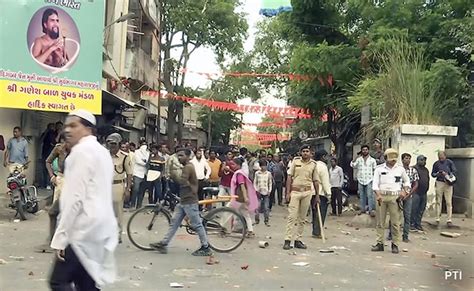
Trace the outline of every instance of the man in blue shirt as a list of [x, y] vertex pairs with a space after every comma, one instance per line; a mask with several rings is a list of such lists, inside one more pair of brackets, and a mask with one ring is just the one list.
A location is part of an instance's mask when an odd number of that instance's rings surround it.
[[453, 162], [449, 159], [447, 159], [445, 151], [439, 151], [438, 156], [439, 160], [434, 163], [431, 175], [436, 179], [435, 187], [436, 191], [435, 210], [436, 208], [436, 223], [439, 224], [441, 216], [441, 209], [442, 197], [444, 196], [446, 202], [447, 214], [447, 225], [452, 227], [452, 206], [453, 186], [454, 182], [448, 180], [456, 174], [457, 170]]
[[28, 161], [28, 143], [26, 139], [22, 136], [22, 132], [21, 128], [16, 126], [13, 131], [13, 135], [14, 137], [9, 140], [7, 144], [7, 148], [4, 154], [4, 167], [8, 167], [10, 173], [14, 171], [16, 167], [24, 166]]

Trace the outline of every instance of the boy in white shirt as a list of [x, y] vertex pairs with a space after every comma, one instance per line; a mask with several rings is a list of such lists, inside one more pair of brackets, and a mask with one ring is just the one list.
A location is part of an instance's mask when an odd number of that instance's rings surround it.
[[260, 213], [263, 212], [264, 216], [264, 221], [266, 226], [270, 226], [269, 223], [269, 199], [270, 199], [269, 195], [271, 191], [272, 187], [272, 177], [271, 173], [267, 169], [267, 162], [264, 160], [260, 160], [260, 169], [255, 173], [254, 184], [256, 190], [260, 199], [260, 206], [258, 211], [256, 211], [255, 218], [255, 223], [259, 225], [260, 217]]

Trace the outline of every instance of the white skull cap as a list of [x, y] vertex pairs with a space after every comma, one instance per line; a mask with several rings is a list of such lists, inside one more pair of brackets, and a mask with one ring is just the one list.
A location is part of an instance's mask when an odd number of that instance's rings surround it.
[[69, 113], [69, 116], [76, 116], [81, 118], [89, 122], [93, 125], [95, 126], [96, 124], [96, 119], [94, 115], [88, 111], [83, 109], [79, 109]]

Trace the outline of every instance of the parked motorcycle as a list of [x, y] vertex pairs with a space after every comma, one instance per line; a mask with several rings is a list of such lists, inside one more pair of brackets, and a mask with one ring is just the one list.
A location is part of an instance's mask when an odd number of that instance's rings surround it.
[[23, 174], [23, 170], [26, 168], [27, 164], [20, 167], [16, 167], [14, 171], [7, 177], [7, 181], [8, 193], [10, 197], [10, 202], [9, 207], [17, 211], [15, 215], [15, 218], [18, 214], [21, 220], [26, 220], [26, 212], [31, 213], [36, 213], [38, 210], [37, 190], [35, 186], [26, 186], [27, 182], [26, 176]]

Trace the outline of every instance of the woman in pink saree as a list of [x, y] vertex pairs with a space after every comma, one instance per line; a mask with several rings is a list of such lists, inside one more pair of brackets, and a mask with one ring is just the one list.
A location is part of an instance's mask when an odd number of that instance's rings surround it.
[[232, 178], [231, 185], [231, 195], [236, 197], [231, 199], [230, 206], [238, 210], [245, 219], [247, 226], [247, 237], [254, 237], [255, 235], [253, 228], [251, 217], [251, 213], [253, 215], [258, 206], [258, 200], [256, 192], [252, 182], [241, 169], [243, 161], [239, 158], [235, 158], [229, 165], [234, 174]]

